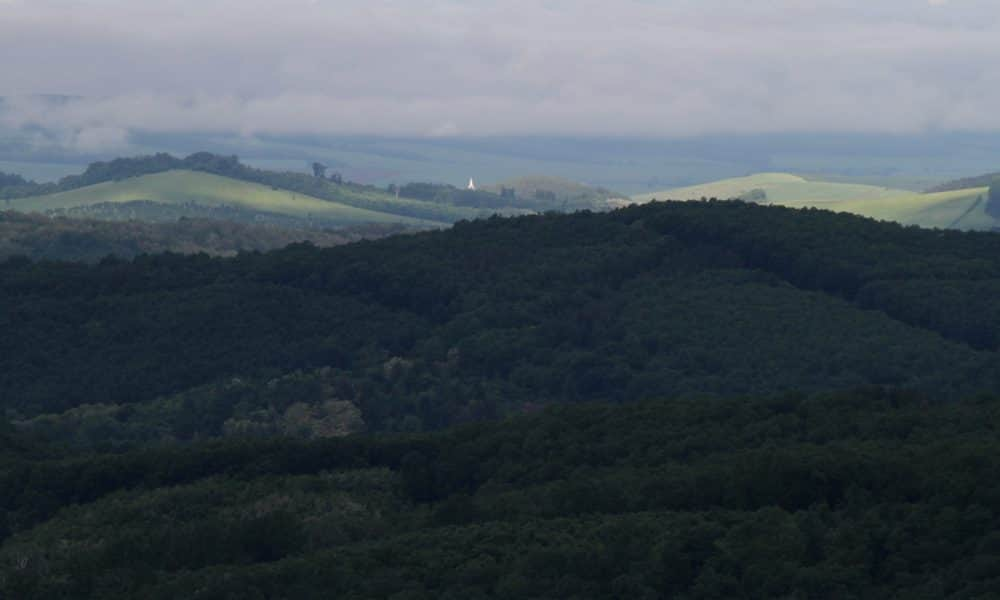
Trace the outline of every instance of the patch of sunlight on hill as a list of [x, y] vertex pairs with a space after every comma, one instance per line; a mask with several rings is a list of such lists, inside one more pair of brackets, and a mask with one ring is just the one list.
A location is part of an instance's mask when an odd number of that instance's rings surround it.
[[51, 195], [18, 199], [11, 202], [9, 208], [26, 212], [41, 212], [106, 203], [124, 203], [136, 201], [146, 201], [174, 205], [194, 204], [213, 207], [228, 206], [301, 218], [313, 218], [346, 224], [391, 222], [418, 225], [440, 225], [434, 222], [350, 206], [317, 198], [299, 193], [197, 171], [175, 170], [94, 185]]
[[824, 182], [808, 180], [802, 177], [785, 173], [762, 173], [744, 177], [727, 179], [700, 185], [672, 189], [632, 197], [636, 202], [646, 202], [655, 198], [663, 200], [670, 199], [681, 200], [698, 199], [702, 197], [726, 199], [739, 197], [754, 190], [763, 190], [767, 195], [767, 203], [775, 203], [791, 206], [813, 206], [822, 203], [888, 197], [909, 193], [903, 190], [860, 184]]
[[878, 219], [928, 227], [974, 229], [991, 229], [995, 224], [994, 219], [985, 213], [985, 200], [989, 188], [974, 188], [970, 189], [928, 194], [917, 194], [911, 193], [875, 200], [863, 200], [838, 203], [829, 207], [832, 210], [854, 213]]
[[763, 173], [744, 177], [722, 180], [699, 185], [634, 196], [631, 200], [641, 203], [656, 199], [686, 200], [713, 197], [722, 199], [737, 198], [755, 190], [763, 190], [768, 197], [763, 203], [798, 208], [812, 207], [857, 214], [878, 219], [925, 227], [972, 229], [990, 229], [998, 223], [984, 211], [987, 188], [976, 188], [930, 194], [925, 194], [904, 190], [860, 184], [813, 181], [794, 175], [782, 173]]

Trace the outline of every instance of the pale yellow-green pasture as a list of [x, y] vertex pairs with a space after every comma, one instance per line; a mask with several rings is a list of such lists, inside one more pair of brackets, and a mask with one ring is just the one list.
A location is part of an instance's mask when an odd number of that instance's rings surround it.
[[994, 224], [994, 219], [985, 213], [985, 198], [988, 192], [986, 187], [929, 194], [906, 193], [876, 200], [858, 200], [838, 203], [830, 207], [833, 210], [858, 214], [878, 219], [928, 227], [972, 229], [990, 229]]
[[794, 205], [813, 206], [823, 203], [894, 196], [907, 191], [868, 185], [812, 181], [795, 175], [784, 173], [763, 173], [744, 177], [727, 179], [703, 184], [636, 196], [632, 199], [641, 202], [656, 198], [662, 200], [686, 200], [715, 197], [721, 199], [735, 198], [756, 189], [766, 191], [769, 202], [790, 206]]
[[43, 196], [18, 199], [11, 202], [8, 208], [28, 212], [40, 212], [78, 207], [102, 203], [125, 203], [135, 201], [147, 201], [176, 205], [188, 203], [213, 207], [226, 206], [303, 218], [313, 218], [348, 223], [398, 222], [420, 225], [433, 225], [437, 223], [337, 203], [290, 191], [201, 172], [182, 170], [165, 172], [98, 184], [74, 190]]
[[848, 212], [878, 219], [928, 227], [970, 229], [990, 229], [999, 224], [985, 210], [985, 198], [988, 192], [987, 188], [977, 188], [931, 194], [860, 184], [813, 181], [794, 175], [782, 173], [764, 173], [745, 177], [735, 178], [636, 196], [631, 200], [641, 203], [655, 199], [687, 200], [713, 197], [723, 199], [738, 197], [758, 188], [768, 194], [765, 203], [798, 208], [816, 207], [839, 212]]

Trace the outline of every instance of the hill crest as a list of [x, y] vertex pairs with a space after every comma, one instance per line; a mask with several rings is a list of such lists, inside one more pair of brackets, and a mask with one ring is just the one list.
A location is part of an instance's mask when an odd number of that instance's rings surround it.
[[176, 169], [113, 181], [109, 181], [43, 196], [32, 196], [8, 201], [8, 207], [13, 210], [51, 214], [62, 214], [75, 209], [87, 215], [86, 206], [120, 204], [141, 201], [174, 206], [233, 207], [248, 211], [256, 216], [271, 213], [308, 221], [333, 225], [368, 223], [400, 222], [411, 225], [435, 226], [441, 223], [399, 215], [394, 215], [318, 198], [309, 195], [205, 172], [180, 169]]

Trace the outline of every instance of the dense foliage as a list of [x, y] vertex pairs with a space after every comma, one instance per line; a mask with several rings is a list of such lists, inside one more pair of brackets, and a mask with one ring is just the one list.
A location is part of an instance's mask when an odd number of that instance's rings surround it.
[[[181, 220], [200, 220], [221, 221], [237, 225], [262, 225], [284, 229], [293, 229], [311, 232], [349, 227], [335, 215], [325, 216], [306, 215], [301, 216], [235, 205], [224, 204], [214, 205], [195, 202], [174, 203], [145, 200], [133, 200], [124, 202], [100, 202], [69, 207], [48, 209], [42, 215], [58, 218], [137, 223], [175, 223]], [[300, 239], [311, 239], [299, 232]]]
[[[1000, 371], [995, 350], [1000, 336], [1000, 239], [993, 235], [911, 229], [845, 215], [719, 202], [651, 204], [603, 214], [552, 215], [458, 223], [453, 229], [326, 249], [301, 244], [267, 254], [243, 254], [233, 259], [164, 255], [83, 265], [7, 261], [0, 270], [0, 402], [16, 423], [79, 409], [66, 417], [75, 423], [88, 414], [110, 442], [135, 438], [134, 431], [160, 431], [166, 440], [198, 437], [184, 421], [200, 405], [209, 434], [218, 434], [230, 419], [280, 428], [287, 409], [260, 399], [270, 380], [296, 370], [331, 392], [310, 397], [310, 406], [346, 401], [360, 408], [367, 430], [417, 431], [503, 415], [554, 402], [616, 401], [692, 395], [768, 394], [788, 390], [818, 391], [874, 384], [915, 390], [943, 400], [996, 389]], [[168, 398], [205, 384], [229, 391], [193, 404]], [[177, 410], [123, 410], [152, 403]], [[237, 388], [218, 387], [235, 376], [244, 383]]]
[[230, 258], [168, 254], [76, 264], [14, 258], [0, 266], [0, 598], [748, 598], [990, 598], [1000, 590], [1000, 441], [1000, 361], [1000, 238], [992, 234], [923, 230], [815, 210], [800, 211], [735, 202], [651, 203], [617, 211], [460, 222], [454, 228], [329, 248], [303, 244]]
[[116, 455], [24, 459], [11, 452], [0, 466], [0, 500], [6, 537], [0, 550], [0, 596], [19, 598], [486, 598], [988, 598], [1000, 588], [1000, 475], [995, 461], [1000, 404], [996, 399], [931, 404], [911, 395], [873, 391], [848, 394], [728, 400], [657, 401], [621, 406], [596, 405], [549, 409], [538, 415], [429, 435], [318, 441], [227, 442]]
[[[96, 262], [110, 255], [125, 259], [144, 254], [167, 252], [232, 256], [241, 251], [268, 250], [306, 241], [318, 246], [331, 246], [366, 239], [372, 239], [405, 231], [405, 226], [376, 224], [331, 230], [304, 230], [257, 223], [240, 223], [232, 219], [203, 219], [181, 218], [165, 223], [151, 223], [140, 220], [113, 222], [95, 219], [61, 218], [11, 212], [0, 212], [0, 260], [16, 255], [39, 259]], [[107, 207], [123, 211], [128, 205], [114, 204]]]

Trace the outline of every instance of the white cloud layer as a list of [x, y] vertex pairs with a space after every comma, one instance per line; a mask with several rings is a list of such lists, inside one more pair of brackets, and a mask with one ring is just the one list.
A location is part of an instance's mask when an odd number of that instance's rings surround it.
[[[989, 0], [553, 0], [0, 0], [0, 94], [15, 97], [0, 114], [0, 124], [16, 127], [37, 123], [66, 131], [70, 143], [84, 147], [124, 142], [128, 130], [357, 133], [406, 135], [573, 134], [670, 135], [743, 132], [1000, 130], [1000, 3]], [[41, 103], [28, 96], [45, 93], [77, 95], [84, 99], [64, 104]]]

